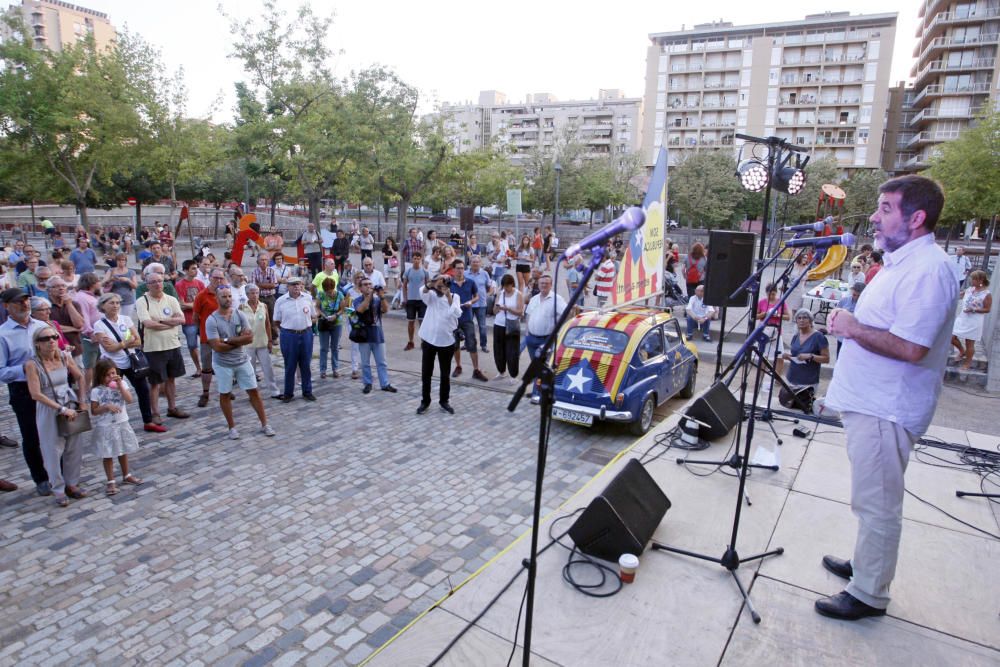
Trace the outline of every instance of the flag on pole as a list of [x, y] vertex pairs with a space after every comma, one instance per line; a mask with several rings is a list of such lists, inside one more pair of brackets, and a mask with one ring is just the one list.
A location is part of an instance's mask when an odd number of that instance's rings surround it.
[[643, 205], [646, 218], [643, 226], [632, 232], [616, 278], [611, 301], [611, 307], [621, 306], [654, 297], [663, 289], [665, 228], [667, 191], [667, 149], [661, 146]]

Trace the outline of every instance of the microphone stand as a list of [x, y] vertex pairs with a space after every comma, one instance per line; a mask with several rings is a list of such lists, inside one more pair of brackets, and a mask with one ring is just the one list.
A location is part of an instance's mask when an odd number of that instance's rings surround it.
[[[549, 357], [559, 332], [570, 317], [591, 276], [600, 264], [604, 255], [603, 245], [592, 249], [591, 259], [577, 287], [570, 296], [566, 306], [536, 357], [532, 359], [522, 378], [522, 382], [507, 407], [508, 411], [514, 412], [528, 388], [537, 377], [539, 381], [540, 412], [538, 436], [538, 450], [529, 558], [523, 560], [522, 564], [528, 572], [523, 653], [523, 667], [529, 667], [533, 619], [534, 598], [542, 492], [554, 395], [554, 371], [549, 363]], [[559, 261], [565, 258], [564, 254]]]

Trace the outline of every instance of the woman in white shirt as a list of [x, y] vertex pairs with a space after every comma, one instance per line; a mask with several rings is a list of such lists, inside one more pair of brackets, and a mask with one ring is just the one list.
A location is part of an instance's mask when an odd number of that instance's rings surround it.
[[422, 286], [420, 290], [421, 298], [426, 305], [426, 311], [418, 333], [421, 339], [422, 358], [421, 373], [422, 399], [416, 414], [424, 414], [430, 405], [431, 397], [431, 383], [435, 358], [438, 364], [440, 373], [439, 404], [442, 410], [449, 414], [455, 414], [449, 403], [450, 391], [451, 363], [455, 355], [455, 333], [461, 313], [460, 296], [451, 292], [449, 279], [442, 275], [432, 279], [430, 286]]
[[516, 289], [514, 276], [504, 274], [500, 281], [501, 289], [495, 298], [495, 310], [493, 344], [493, 351], [495, 363], [499, 372], [495, 379], [505, 378], [505, 372], [509, 372], [511, 380], [515, 379], [519, 372], [520, 340], [520, 321], [524, 311], [524, 298], [521, 292]]
[[93, 323], [93, 339], [100, 346], [101, 357], [110, 359], [120, 371], [120, 375], [124, 375], [135, 390], [141, 413], [145, 431], [160, 433], [168, 431], [166, 427], [153, 423], [149, 386], [144, 376], [140, 376], [134, 371], [128, 351], [135, 348], [141, 348], [143, 343], [131, 318], [121, 314], [121, 298], [117, 293], [110, 292], [102, 295], [96, 305], [103, 315], [101, 319]]
[[855, 259], [851, 264], [849, 276], [847, 281], [848, 285], [852, 286], [859, 282], [865, 284], [865, 273], [864, 268], [858, 259]]
[[441, 270], [442, 266], [441, 251], [440, 247], [435, 246], [432, 251], [429, 257], [425, 255], [424, 260], [424, 267], [427, 271], [429, 276], [432, 280], [437, 277]]

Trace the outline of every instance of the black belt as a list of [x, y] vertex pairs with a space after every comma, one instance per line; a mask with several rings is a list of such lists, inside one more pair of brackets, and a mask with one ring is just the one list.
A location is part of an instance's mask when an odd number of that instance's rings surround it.
[[307, 328], [295, 330], [287, 328], [281, 328], [281, 332], [286, 332], [292, 334], [302, 334], [311, 331], [311, 327]]

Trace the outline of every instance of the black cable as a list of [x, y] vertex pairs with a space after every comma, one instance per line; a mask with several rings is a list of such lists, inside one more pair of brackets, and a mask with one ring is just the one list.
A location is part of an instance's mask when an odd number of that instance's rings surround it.
[[917, 495], [908, 489], [904, 489], [907, 494], [924, 504], [929, 506], [959, 523], [996, 540], [1000, 540], [1000, 535], [996, 534], [990, 532], [956, 517], [938, 506]]
[[516, 652], [517, 644], [517, 639], [519, 631], [520, 623], [527, 595], [527, 586], [525, 586], [521, 601], [519, 605], [519, 608], [515, 626], [515, 632], [512, 644], [512, 649], [507, 661], [507, 667], [510, 667], [511, 662]]
[[[578, 551], [576, 546], [570, 547], [560, 541], [569, 531], [565, 532], [557, 538], [552, 535], [552, 530], [558, 522], [574, 517], [585, 508], [580, 508], [572, 513], [558, 518], [551, 522], [549, 528], [549, 535], [555, 543], [570, 552], [566, 563], [562, 569], [562, 579], [579, 592], [589, 597], [602, 598], [610, 597], [620, 592], [623, 585], [616, 570]], [[596, 583], [582, 583], [573, 576], [573, 567], [581, 565], [586, 565], [596, 570], [601, 579]], [[618, 584], [613, 590], [597, 592], [592, 591], [603, 589], [607, 584], [610, 578]], [[579, 558], [574, 557], [579, 554]]]

